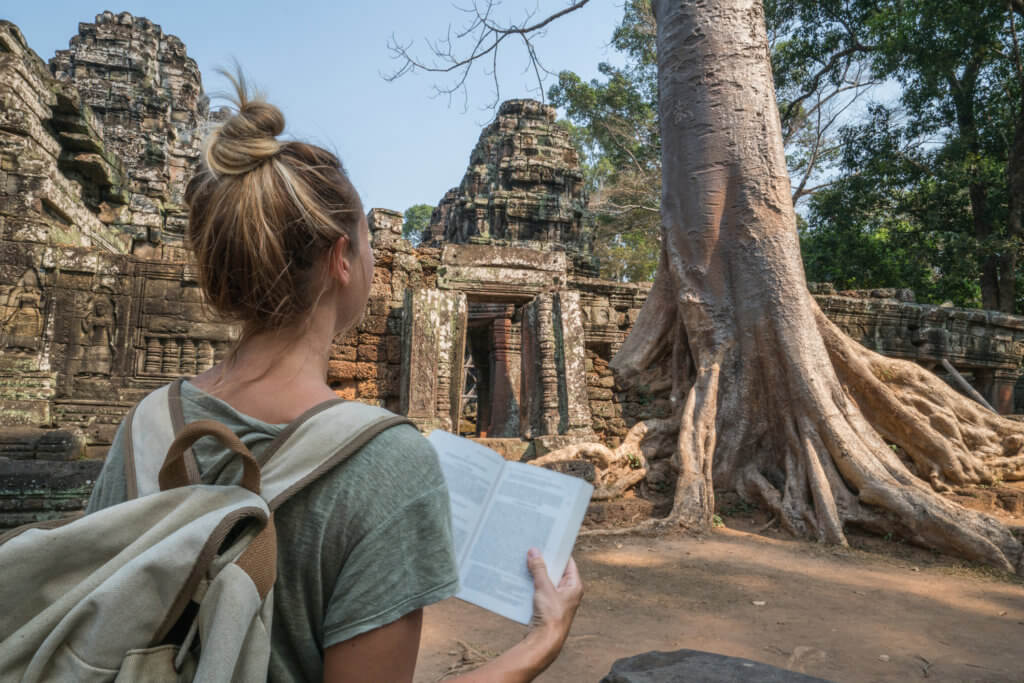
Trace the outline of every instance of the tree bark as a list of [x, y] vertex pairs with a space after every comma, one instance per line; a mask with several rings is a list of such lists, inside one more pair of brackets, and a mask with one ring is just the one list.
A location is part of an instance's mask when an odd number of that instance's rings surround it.
[[[622, 378], [669, 377], [678, 433], [673, 460], [679, 475], [670, 522], [704, 529], [711, 524], [715, 489], [737, 491], [744, 499], [767, 506], [793, 534], [845, 545], [845, 526], [852, 524], [900, 535], [917, 543], [1013, 571], [1021, 570], [1022, 544], [996, 520], [953, 504], [934, 491], [955, 483], [992, 481], [995, 477], [1024, 478], [1024, 440], [1019, 425], [987, 413], [914, 364], [883, 358], [854, 343], [825, 318], [808, 292], [800, 254], [760, 0], [655, 0], [663, 161], [662, 258], [650, 295], [633, 331], [612, 363]], [[886, 441], [900, 445], [906, 461]]]
[[1009, 300], [1009, 306], [1001, 309], [1013, 313], [1016, 308], [1015, 282], [1018, 253], [1021, 238], [1024, 233], [1024, 83], [1021, 83], [1021, 99], [1018, 107], [1014, 138], [1007, 165], [1009, 208], [1007, 227], [1007, 241], [1009, 246], [1003, 255], [1002, 271], [1008, 275], [1007, 280], [1008, 291], [1001, 293], [1001, 300]]
[[[968, 193], [975, 237], [979, 240], [982, 251], [980, 263], [980, 285], [983, 309], [1013, 312], [1013, 295], [1015, 272], [1006, 273], [1007, 264], [1003, 256], [994, 250], [991, 242], [994, 231], [987, 186], [979, 179], [969, 183]], [[963, 77], [958, 79], [953, 73], [948, 77], [956, 114], [958, 133], [965, 144], [972, 161], [982, 157], [974, 105], [977, 94], [977, 79], [980, 63], [977, 58], [966, 67]], [[1009, 287], [1009, 309], [1004, 300]], [[976, 177], [979, 169], [973, 168]]]

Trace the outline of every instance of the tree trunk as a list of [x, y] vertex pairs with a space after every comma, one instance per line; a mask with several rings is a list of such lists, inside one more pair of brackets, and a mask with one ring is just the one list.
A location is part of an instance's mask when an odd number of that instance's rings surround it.
[[[792, 533], [844, 545], [847, 524], [895, 533], [917, 543], [1013, 571], [1021, 570], [1022, 544], [996, 520], [953, 504], [934, 491], [954, 484], [1024, 477], [1024, 437], [1018, 424], [990, 415], [914, 364], [880, 357], [851, 341], [825, 318], [808, 292], [800, 254], [760, 0], [655, 0], [663, 161], [662, 258], [650, 296], [632, 332], [613, 363], [623, 380], [669, 376], [678, 434], [674, 456], [678, 477], [671, 521], [705, 529], [711, 522], [715, 489], [736, 491], [746, 500], [766, 505]], [[901, 446], [905, 461], [885, 440]]]
[[988, 195], [986, 186], [979, 182], [969, 184], [969, 195], [975, 235], [982, 248], [980, 285], [982, 300], [982, 307], [989, 310], [1001, 310], [1001, 280], [1002, 272], [999, 255], [992, 249], [991, 241], [993, 230], [992, 220], [988, 210]]
[[1024, 83], [1021, 83], [1022, 91], [1017, 116], [1014, 138], [1007, 166], [1008, 178], [1009, 211], [1007, 227], [1007, 236], [1008, 248], [1004, 249], [1002, 271], [1007, 274], [1004, 291], [1001, 295], [1001, 302], [1008, 299], [1010, 305], [1001, 309], [1013, 313], [1016, 307], [1015, 287], [1017, 258], [1021, 237], [1024, 232]]

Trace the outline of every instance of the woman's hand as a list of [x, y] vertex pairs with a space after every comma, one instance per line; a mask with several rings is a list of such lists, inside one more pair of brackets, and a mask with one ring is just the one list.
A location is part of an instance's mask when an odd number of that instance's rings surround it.
[[450, 680], [454, 683], [526, 683], [531, 681], [551, 664], [557, 657], [567, 637], [583, 594], [583, 585], [574, 560], [570, 558], [562, 577], [556, 587], [550, 580], [544, 560], [535, 548], [528, 552], [527, 565], [534, 579], [534, 624], [525, 639], [498, 657], [478, 669]]
[[574, 561], [571, 557], [557, 586], [552, 583], [548, 575], [545, 561], [537, 549], [529, 549], [527, 563], [534, 580], [534, 610], [533, 629], [528, 637], [533, 637], [551, 649], [550, 658], [544, 665], [545, 667], [556, 658], [570, 630], [575, 614], [583, 596], [583, 587], [578, 570]]

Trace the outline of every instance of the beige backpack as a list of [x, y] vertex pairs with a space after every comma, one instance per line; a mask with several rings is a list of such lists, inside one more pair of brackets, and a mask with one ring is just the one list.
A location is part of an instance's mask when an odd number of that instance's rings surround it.
[[[241, 441], [222, 424], [208, 420], [182, 425], [177, 383], [151, 393], [130, 414], [131, 448], [125, 459], [129, 501], [75, 519], [16, 529], [0, 538], [0, 681], [264, 681], [269, 661], [273, 586], [276, 576], [276, 540], [272, 513], [287, 499], [350, 456], [383, 430], [409, 421], [381, 408], [341, 401], [321, 404], [292, 423], [270, 444], [258, 463]], [[238, 486], [201, 485], [190, 446], [202, 436], [215, 436], [242, 460], [244, 474]]]

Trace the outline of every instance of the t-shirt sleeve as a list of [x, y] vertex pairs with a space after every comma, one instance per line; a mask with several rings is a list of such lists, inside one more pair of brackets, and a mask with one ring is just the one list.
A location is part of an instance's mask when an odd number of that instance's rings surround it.
[[126, 499], [126, 487], [124, 461], [127, 444], [127, 421], [122, 421], [116, 433], [100, 473], [95, 482], [84, 513], [88, 514], [122, 502]]
[[412, 432], [414, 437], [405, 436], [401, 444], [384, 444], [389, 454], [381, 453], [373, 460], [380, 479], [372, 509], [364, 511], [373, 522], [348, 552], [325, 610], [323, 647], [328, 647], [392, 622], [413, 611], [452, 596], [458, 589], [458, 576], [455, 562], [448, 493], [433, 446], [412, 429], [395, 428], [392, 433]]

